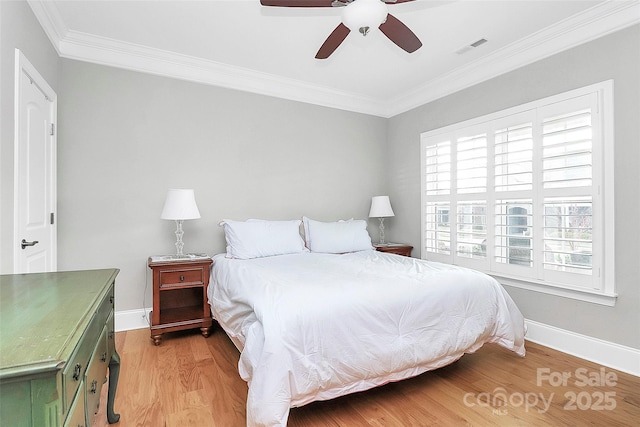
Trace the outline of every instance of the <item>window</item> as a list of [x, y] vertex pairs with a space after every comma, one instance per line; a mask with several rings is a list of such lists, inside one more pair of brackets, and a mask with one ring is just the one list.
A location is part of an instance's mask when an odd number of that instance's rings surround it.
[[526, 104], [518, 107], [425, 133], [421, 135], [422, 175], [422, 258], [470, 267], [489, 273], [505, 284], [610, 305], [615, 303], [613, 223], [613, 149], [612, 82], [609, 81]]

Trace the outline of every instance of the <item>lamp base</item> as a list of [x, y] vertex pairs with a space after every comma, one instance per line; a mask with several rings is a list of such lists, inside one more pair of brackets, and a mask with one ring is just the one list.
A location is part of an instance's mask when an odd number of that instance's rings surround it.
[[385, 239], [384, 222], [384, 218], [382, 217], [379, 218], [380, 223], [379, 227], [380, 233], [379, 245], [384, 245], [385, 243]]
[[175, 233], [176, 237], [176, 243], [175, 243], [177, 254], [176, 252], [176, 257], [180, 257], [180, 258], [184, 257], [183, 252], [184, 242], [183, 244], [182, 238], [184, 234], [182, 227], [183, 220], [176, 220], [176, 229]]

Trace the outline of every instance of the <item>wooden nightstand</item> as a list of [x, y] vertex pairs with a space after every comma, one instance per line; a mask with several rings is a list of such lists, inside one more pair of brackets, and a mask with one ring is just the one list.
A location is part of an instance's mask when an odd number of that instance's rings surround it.
[[185, 258], [159, 257], [149, 257], [148, 266], [153, 270], [153, 308], [150, 327], [151, 335], [155, 345], [160, 345], [163, 333], [187, 329], [200, 328], [202, 335], [208, 337], [212, 321], [207, 294], [212, 259], [208, 257]]
[[377, 251], [396, 254], [398, 255], [410, 257], [413, 247], [409, 245], [396, 243], [387, 243], [383, 244], [374, 244], [374, 246]]

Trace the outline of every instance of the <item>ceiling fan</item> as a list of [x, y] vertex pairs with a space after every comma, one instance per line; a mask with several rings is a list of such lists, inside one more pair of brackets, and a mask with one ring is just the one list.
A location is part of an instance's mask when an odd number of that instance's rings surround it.
[[326, 59], [334, 52], [352, 30], [356, 30], [365, 37], [372, 28], [379, 27], [383, 34], [398, 46], [411, 54], [423, 45], [415, 34], [402, 22], [387, 12], [387, 4], [392, 4], [408, 2], [413, 0], [261, 0], [262, 6], [291, 7], [344, 7], [342, 21], [327, 38], [318, 51], [315, 57], [317, 59]]

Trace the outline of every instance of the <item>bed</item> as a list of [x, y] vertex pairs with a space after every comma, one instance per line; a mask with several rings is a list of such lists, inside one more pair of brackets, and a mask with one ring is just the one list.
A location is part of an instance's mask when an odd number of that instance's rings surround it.
[[[247, 401], [247, 426], [286, 426], [290, 408], [318, 400], [325, 400], [407, 378], [447, 365], [489, 342], [497, 343], [524, 357], [524, 320], [518, 309], [500, 284], [485, 274], [464, 268], [379, 252], [371, 249], [371, 243], [355, 246], [360, 249], [344, 253], [322, 252], [308, 240], [293, 252], [280, 254], [281, 250], [257, 251], [270, 256], [239, 256], [227, 239], [227, 253], [215, 255], [208, 294], [212, 314], [240, 351], [239, 374], [249, 385]], [[263, 235], [255, 241], [265, 241]], [[234, 234], [226, 229], [226, 236]]]

